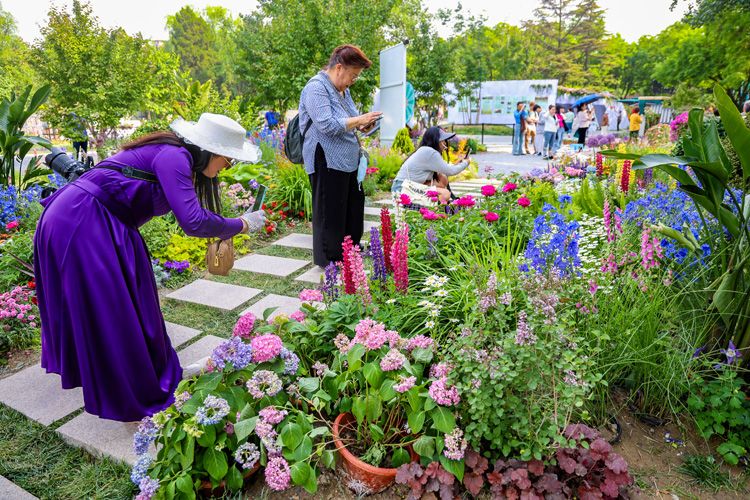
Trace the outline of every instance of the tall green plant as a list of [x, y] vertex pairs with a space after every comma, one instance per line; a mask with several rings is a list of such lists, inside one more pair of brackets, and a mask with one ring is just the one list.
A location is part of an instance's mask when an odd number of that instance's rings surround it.
[[[31, 97], [32, 86], [30, 84], [18, 97], [12, 92], [10, 98], [0, 101], [0, 186], [15, 185], [19, 190], [23, 189], [30, 183], [47, 173], [47, 169], [39, 166], [39, 158], [33, 158], [25, 169], [21, 167], [26, 156], [36, 144], [47, 148], [51, 147], [49, 141], [41, 137], [24, 135], [23, 127], [30, 116], [35, 113], [48, 98], [50, 94], [50, 85], [41, 86]], [[20, 168], [14, 168], [17, 162]]]
[[[633, 169], [659, 168], [679, 182], [679, 188], [691, 197], [702, 216], [711, 215], [721, 224], [729, 236], [722, 241], [720, 277], [709, 287], [712, 307], [722, 319], [725, 335], [723, 341], [734, 339], [739, 349], [750, 348], [750, 245], [750, 229], [747, 224], [750, 214], [750, 196], [731, 190], [729, 181], [733, 167], [720, 141], [716, 123], [711, 122], [704, 126], [702, 110], [694, 109], [689, 112], [688, 126], [691, 134], [683, 143], [685, 156], [679, 157], [657, 154], [638, 155], [622, 154], [612, 151], [602, 152], [607, 156], [633, 160]], [[714, 95], [728, 139], [738, 155], [741, 165], [743, 185], [747, 188], [750, 177], [750, 130], [745, 125], [739, 112], [723, 88], [717, 84], [714, 89]], [[690, 166], [693, 175], [682, 169], [680, 165]]]

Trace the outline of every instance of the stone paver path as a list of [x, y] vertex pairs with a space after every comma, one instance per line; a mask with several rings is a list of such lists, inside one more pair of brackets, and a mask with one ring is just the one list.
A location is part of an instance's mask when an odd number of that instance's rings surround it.
[[390, 197], [380, 200], [375, 201], [372, 203], [383, 205], [393, 205], [393, 201]]
[[61, 380], [58, 374], [48, 374], [39, 364], [25, 369], [15, 374], [0, 380], [0, 402], [22, 413], [28, 417], [44, 425], [48, 425], [83, 407], [83, 397], [81, 388], [77, 388], [65, 390], [61, 388]]
[[0, 476], [0, 500], [35, 500], [37, 498], [3, 476]]
[[169, 322], [165, 322], [168, 335], [170, 339], [172, 346], [176, 349], [201, 333], [200, 331], [189, 327]]
[[185, 367], [200, 360], [201, 358], [212, 355], [213, 350], [220, 344], [227, 340], [225, 339], [211, 335], [207, 335], [189, 346], [177, 352], [181, 366]]
[[377, 222], [373, 221], [364, 221], [363, 227], [363, 231], [365, 235], [369, 235], [370, 231], [372, 227], [380, 228], [380, 223], [378, 220]]
[[168, 298], [201, 304], [226, 310], [232, 310], [259, 294], [262, 290], [240, 286], [216, 282], [203, 279], [199, 279], [167, 295]]
[[308, 249], [313, 249], [313, 239], [311, 234], [294, 233], [289, 235], [274, 242], [273, 245], [276, 245], [288, 247]]
[[250, 254], [236, 261], [234, 265], [234, 269], [283, 277], [289, 276], [291, 274], [310, 264], [310, 261], [259, 254]]
[[318, 284], [321, 278], [324, 274], [324, 269], [316, 265], [301, 275], [295, 278], [295, 281], [301, 281]]
[[252, 305], [241, 314], [252, 312], [256, 317], [261, 318], [263, 317], [263, 312], [268, 308], [277, 307], [269, 318], [270, 320], [280, 314], [289, 315], [300, 309], [301, 301], [297, 298], [272, 294], [268, 295]]
[[377, 207], [365, 207], [364, 212], [365, 215], [377, 216], [381, 215], [380, 214], [381, 209]]
[[[69, 444], [83, 448], [94, 456], [103, 457], [107, 456], [131, 465], [135, 463], [136, 456], [133, 450], [133, 435], [137, 429], [139, 422], [130, 422], [126, 423], [109, 420], [84, 412], [57, 429], [58, 434]], [[152, 455], [156, 454], [152, 448]]]

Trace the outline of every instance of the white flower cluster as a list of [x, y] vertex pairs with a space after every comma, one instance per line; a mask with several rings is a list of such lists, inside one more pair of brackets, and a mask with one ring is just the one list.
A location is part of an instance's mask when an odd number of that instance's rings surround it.
[[606, 231], [602, 217], [591, 216], [583, 213], [579, 221], [580, 226], [578, 230], [579, 234], [579, 250], [578, 254], [581, 262], [581, 272], [585, 275], [596, 274], [600, 269], [603, 256], [602, 251], [606, 245]]

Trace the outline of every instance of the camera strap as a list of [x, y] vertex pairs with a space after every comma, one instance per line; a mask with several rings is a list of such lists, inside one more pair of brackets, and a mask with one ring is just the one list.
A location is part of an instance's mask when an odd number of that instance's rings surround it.
[[[109, 159], [107, 159], [97, 164], [95, 168], [104, 168], [118, 172], [119, 172], [126, 177], [153, 183], [158, 183], [158, 179], [153, 173], [137, 169], [133, 167], [117, 161]], [[112, 163], [119, 166], [108, 165], [102, 164], [105, 163]]]

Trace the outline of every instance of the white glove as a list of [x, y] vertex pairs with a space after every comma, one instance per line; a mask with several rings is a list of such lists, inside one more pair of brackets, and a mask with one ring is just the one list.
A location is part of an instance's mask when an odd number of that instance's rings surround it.
[[260, 210], [253, 212], [252, 208], [240, 217], [246, 222], [248, 229], [248, 233], [253, 232], [257, 232], [263, 229], [265, 225], [266, 220], [266, 216], [264, 210]]

